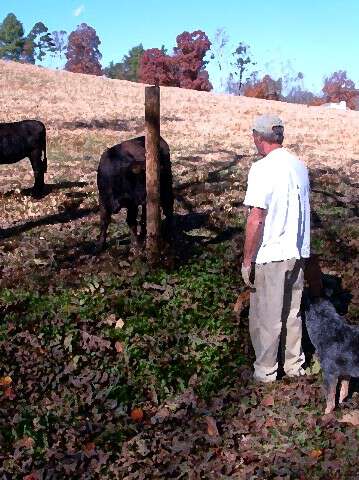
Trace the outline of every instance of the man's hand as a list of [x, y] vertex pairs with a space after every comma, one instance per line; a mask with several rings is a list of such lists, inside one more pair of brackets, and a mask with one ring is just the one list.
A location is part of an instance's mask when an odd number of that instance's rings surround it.
[[241, 269], [241, 273], [243, 280], [245, 284], [246, 285], [252, 289], [256, 288], [255, 287], [253, 283], [250, 280], [252, 269], [252, 264], [246, 265], [243, 262]]

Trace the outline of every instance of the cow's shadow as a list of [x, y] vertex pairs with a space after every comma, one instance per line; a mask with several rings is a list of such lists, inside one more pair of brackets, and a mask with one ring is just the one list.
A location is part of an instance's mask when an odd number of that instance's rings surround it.
[[[59, 206], [59, 213], [56, 213], [35, 219], [25, 221], [24, 223], [7, 228], [0, 229], [0, 239], [6, 239], [30, 230], [39, 226], [52, 225], [60, 223], [66, 223], [72, 220], [80, 219], [98, 211], [98, 207], [88, 208], [79, 208], [82, 199], [88, 196], [88, 192], [76, 191], [70, 191], [65, 194], [69, 201], [63, 205]], [[64, 189], [80, 188], [88, 185], [88, 183], [83, 181], [63, 181], [55, 184], [45, 184], [44, 191], [40, 198], [43, 198], [52, 192]], [[20, 191], [20, 194], [24, 196], [32, 196], [33, 188], [25, 188]], [[18, 194], [15, 190], [9, 190], [1, 195], [5, 198]]]
[[[53, 192], [65, 189], [79, 188], [83, 187], [88, 186], [88, 182], [82, 181], [63, 181], [58, 183], [45, 183], [43, 191], [36, 199], [40, 200], [48, 195]], [[20, 190], [20, 195], [25, 197], [29, 197], [33, 196], [33, 187], [27, 187]], [[1, 194], [2, 197], [6, 198], [14, 196], [18, 194], [17, 190], [11, 189]], [[74, 195], [79, 196], [84, 192], [74, 192]]]
[[80, 219], [98, 211], [98, 206], [94, 207], [84, 208], [70, 209], [72, 208], [66, 209], [65, 207], [64, 211], [43, 217], [33, 220], [26, 221], [25, 223], [4, 229], [0, 229], [0, 240], [9, 238], [30, 230], [39, 226], [52, 225], [60, 223], [67, 223], [73, 220]]
[[[43, 190], [42, 194], [37, 197], [39, 199], [45, 198], [48, 195], [54, 192], [66, 189], [79, 188], [87, 186], [89, 182], [81, 181], [64, 181], [57, 183], [46, 183]], [[21, 190], [21, 194], [25, 196], [32, 196], [33, 192], [33, 188], [26, 188]], [[80, 196], [85, 194], [82, 192], [68, 192], [68, 195]]]

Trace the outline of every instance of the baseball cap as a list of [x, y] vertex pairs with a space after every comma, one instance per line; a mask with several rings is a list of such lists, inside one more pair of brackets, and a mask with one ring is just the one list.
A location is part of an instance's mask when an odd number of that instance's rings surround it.
[[253, 126], [253, 130], [255, 130], [259, 133], [261, 133], [265, 135], [269, 135], [273, 132], [272, 128], [276, 126], [280, 126], [284, 128], [283, 122], [282, 121], [278, 116], [274, 115], [263, 115], [256, 118], [254, 123]]

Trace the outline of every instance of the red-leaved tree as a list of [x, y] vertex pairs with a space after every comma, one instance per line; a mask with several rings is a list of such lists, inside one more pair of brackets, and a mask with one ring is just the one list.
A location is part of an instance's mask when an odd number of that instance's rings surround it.
[[101, 43], [94, 28], [84, 23], [80, 24], [76, 30], [71, 33], [68, 38], [68, 43], [66, 55], [67, 62], [64, 68], [68, 71], [75, 73], [82, 73], [96, 75], [102, 75], [102, 69], [99, 61], [102, 56], [98, 49], [99, 44]]
[[179, 81], [179, 77], [178, 64], [174, 61], [173, 57], [165, 54], [162, 50], [155, 48], [151, 49], [145, 50], [141, 57], [140, 61], [138, 74], [140, 82], [156, 85], [169, 86], [180, 86]]
[[256, 80], [244, 85], [243, 90], [243, 95], [249, 97], [259, 98], [269, 100], [281, 100], [282, 84], [281, 78], [276, 81], [269, 76], [270, 75], [265, 75], [262, 80]]
[[187, 32], [184, 32], [176, 38], [177, 43], [177, 47], [174, 48], [174, 58], [179, 66], [180, 76], [180, 87], [190, 89], [205, 91], [210, 91], [213, 85], [209, 82], [208, 73], [205, 68], [208, 62], [203, 59], [212, 45], [204, 31], [198, 30], [191, 33]]
[[325, 78], [322, 90], [324, 95], [319, 97], [315, 97], [309, 104], [313, 106], [319, 106], [328, 103], [337, 103], [341, 101], [345, 101], [348, 108], [354, 110], [359, 110], [359, 90], [355, 88], [355, 83], [347, 77], [346, 71], [339, 70], [339, 71], [333, 73], [329, 76]]
[[347, 72], [340, 70], [331, 75], [325, 79], [323, 88], [322, 90], [324, 94], [326, 102], [335, 102], [346, 101], [347, 107], [354, 110], [359, 109], [359, 90], [355, 89], [355, 84], [352, 80], [347, 77]]
[[151, 49], [144, 52], [141, 58], [139, 69], [139, 78], [141, 82], [157, 85], [173, 86], [204, 91], [211, 91], [212, 85], [209, 81], [208, 73], [205, 68], [207, 64], [204, 58], [211, 45], [211, 43], [204, 32], [199, 30], [191, 33], [185, 31], [177, 37], [177, 45], [174, 49], [173, 55], [167, 55], [162, 51], [158, 49]]

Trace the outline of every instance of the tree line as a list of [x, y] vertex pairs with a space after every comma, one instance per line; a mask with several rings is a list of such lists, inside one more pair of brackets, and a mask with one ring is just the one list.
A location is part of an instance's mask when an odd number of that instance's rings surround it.
[[94, 28], [83, 22], [69, 34], [63, 30], [50, 32], [43, 22], [37, 22], [26, 35], [22, 24], [13, 13], [9, 13], [0, 25], [0, 58], [10, 60], [31, 63], [41, 62], [48, 56], [55, 58], [60, 62], [65, 61], [64, 69], [71, 72], [106, 76], [111, 78], [164, 86], [172, 86], [209, 92], [213, 88], [207, 71], [208, 57], [212, 60], [220, 73], [231, 69], [224, 81], [224, 88], [227, 93], [258, 98], [315, 105], [331, 102], [345, 101], [349, 108], [359, 111], [359, 91], [344, 70], [338, 70], [325, 78], [321, 94], [317, 96], [303, 87], [303, 73], [299, 72], [290, 79], [290, 86], [284, 93], [283, 78], [274, 79], [269, 74], [261, 75], [255, 68], [257, 63], [253, 57], [250, 46], [240, 41], [229, 54], [226, 48], [230, 39], [223, 28], [217, 30], [212, 41], [202, 29], [191, 32], [184, 32], [177, 36], [176, 44], [170, 54], [164, 46], [145, 50], [142, 43], [133, 47], [119, 62], [112, 61], [104, 69], [100, 63], [102, 56], [99, 49], [101, 42]]

